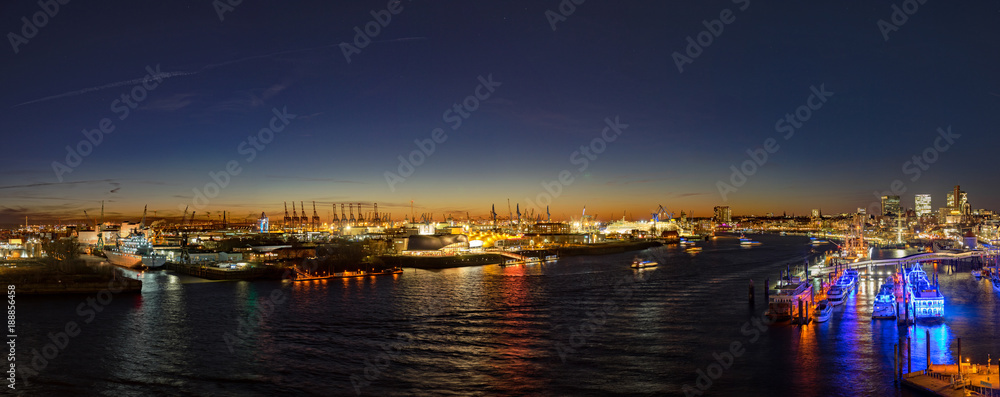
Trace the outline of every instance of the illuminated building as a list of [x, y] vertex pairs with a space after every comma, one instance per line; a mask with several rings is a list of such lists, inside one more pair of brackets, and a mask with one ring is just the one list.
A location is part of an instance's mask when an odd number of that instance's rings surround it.
[[917, 216], [923, 216], [928, 215], [932, 213], [931, 200], [931, 195], [927, 194], [917, 194], [915, 197], [915, 209]]
[[[968, 201], [966, 192], [960, 190], [960, 185], [955, 185], [953, 192], [947, 193], [947, 206], [956, 209], [961, 210], [962, 208]], [[959, 197], [959, 200], [956, 204], [955, 197]]]
[[887, 196], [881, 196], [881, 216], [897, 216], [901, 214], [900, 207], [900, 197], [897, 195], [891, 195]]
[[269, 220], [267, 216], [266, 216], [264, 212], [263, 211], [258, 221], [258, 232], [261, 233], [267, 233], [269, 230]]
[[714, 209], [715, 218], [714, 220], [718, 223], [727, 224], [731, 223], [731, 210], [729, 206], [715, 206]]

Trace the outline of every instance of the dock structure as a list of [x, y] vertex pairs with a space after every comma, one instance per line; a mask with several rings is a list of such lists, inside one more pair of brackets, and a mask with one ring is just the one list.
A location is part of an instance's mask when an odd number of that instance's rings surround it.
[[815, 274], [826, 274], [841, 269], [868, 269], [871, 274], [871, 268], [879, 266], [893, 266], [897, 268], [915, 263], [944, 260], [961, 260], [965, 259], [978, 258], [982, 261], [992, 261], [995, 263], [1000, 263], [1000, 249], [995, 248], [991, 248], [986, 250], [980, 250], [957, 253], [938, 252], [930, 253], [919, 253], [900, 258], [884, 259], [861, 261], [850, 263], [841, 263], [833, 266], [815, 267], [811, 269]]
[[973, 362], [968, 358], [963, 362], [962, 357], [961, 338], [957, 338], [957, 358], [958, 364], [934, 364], [931, 360], [930, 330], [925, 330], [924, 339], [926, 343], [926, 353], [927, 361], [924, 370], [913, 371], [912, 362], [911, 337], [902, 338], [895, 348], [893, 375], [900, 385], [932, 395], [941, 396], [1000, 396], [1000, 367], [991, 364], [992, 359], [988, 359], [985, 365]]
[[989, 366], [965, 363], [961, 365], [961, 374], [959, 374], [959, 364], [932, 364], [930, 370], [917, 371], [904, 374], [901, 383], [905, 386], [937, 396], [1000, 396], [1000, 368], [996, 365]]

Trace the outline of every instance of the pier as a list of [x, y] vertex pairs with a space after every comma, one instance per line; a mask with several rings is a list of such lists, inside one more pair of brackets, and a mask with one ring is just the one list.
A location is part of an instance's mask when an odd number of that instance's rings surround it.
[[958, 364], [934, 364], [930, 361], [931, 353], [929, 341], [930, 337], [929, 332], [925, 334], [928, 360], [924, 370], [912, 371], [912, 354], [910, 338], [901, 339], [895, 350], [896, 354], [894, 362], [894, 374], [899, 384], [932, 395], [952, 397], [974, 395], [981, 396], [1000, 396], [1000, 367], [993, 365], [989, 361], [985, 364], [973, 363], [968, 357], [962, 363], [961, 337], [957, 339], [958, 345]]
[[825, 274], [833, 272], [839, 269], [866, 269], [870, 275], [872, 268], [880, 266], [892, 266], [897, 267], [920, 262], [947, 260], [962, 260], [978, 258], [982, 261], [993, 261], [995, 265], [1000, 257], [1000, 249], [991, 248], [987, 250], [982, 250], [970, 251], [959, 253], [938, 252], [930, 253], [919, 253], [900, 258], [882, 259], [843, 263], [830, 266], [814, 267], [809, 270], [816, 274]]

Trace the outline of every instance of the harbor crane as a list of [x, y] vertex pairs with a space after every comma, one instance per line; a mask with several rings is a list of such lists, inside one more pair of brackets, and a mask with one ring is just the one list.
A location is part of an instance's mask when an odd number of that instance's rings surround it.
[[321, 223], [320, 217], [318, 215], [316, 210], [315, 201], [312, 202], [313, 206], [312, 227], [313, 230], [317, 230], [316, 229]]
[[665, 216], [667, 221], [673, 219], [673, 214], [674, 213], [670, 212], [661, 205], [659, 205], [656, 211], [651, 214], [651, 219], [655, 222], [661, 222]]

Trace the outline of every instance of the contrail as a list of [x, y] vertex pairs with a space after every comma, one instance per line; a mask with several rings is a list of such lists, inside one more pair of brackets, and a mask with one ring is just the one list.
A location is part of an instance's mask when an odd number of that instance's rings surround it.
[[[198, 70], [193, 72], [177, 71], [160, 73], [151, 77], [163, 79], [180, 76], [185, 76], [194, 75], [202, 72], [220, 67], [252, 60], [293, 53], [313, 51], [322, 49], [338, 47], [341, 44], [331, 44], [322, 46], [300, 49], [282, 51], [261, 55], [256, 55], [229, 61], [207, 65]], [[15, 107], [66, 97], [74, 96], [116, 87], [127, 85], [133, 85], [141, 83], [146, 77], [110, 83], [99, 86], [91, 87], [55, 95], [49, 96], [34, 100], [21, 103], [14, 106]], [[380, 41], [374, 41], [383, 43], [408, 41], [417, 40], [423, 40], [427, 37], [407, 37]]]
[[[14, 107], [66, 97], [80, 95], [86, 93], [127, 85], [133, 85], [141, 83], [145, 80], [146, 77], [110, 83], [99, 86], [86, 88], [78, 90], [55, 95], [17, 104]], [[175, 72], [169, 72], [161, 73], [151, 76], [154, 78], [164, 79], [177, 76], [184, 76], [196, 74], [200, 72], [187, 72], [177, 71]]]

